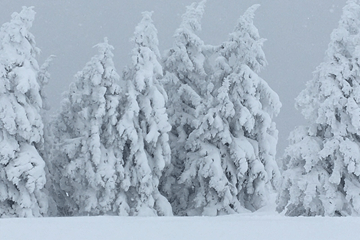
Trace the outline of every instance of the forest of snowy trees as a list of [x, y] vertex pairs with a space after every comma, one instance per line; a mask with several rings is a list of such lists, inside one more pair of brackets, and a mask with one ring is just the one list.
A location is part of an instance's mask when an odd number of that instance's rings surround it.
[[324, 61], [316, 69], [312, 78], [296, 99], [296, 106], [307, 121], [306, 125], [297, 127], [291, 134], [284, 156], [276, 156], [278, 133], [274, 119], [279, 114], [281, 103], [278, 96], [260, 75], [267, 62], [262, 46], [265, 42], [252, 22], [259, 4], [251, 6], [238, 20], [233, 30], [220, 45], [208, 45], [199, 36], [206, 0], [188, 6], [173, 37], [173, 46], [161, 54], [155, 25], [152, 20], [152, 12], [144, 12], [132, 38], [131, 64], [118, 73], [113, 60], [113, 47], [106, 38], [95, 46], [97, 53], [75, 76], [56, 114], [50, 118], [45, 86], [51, 80], [50, 71], [54, 56], [50, 56], [41, 66], [37, 61], [39, 50], [30, 31], [35, 15], [34, 8], [23, 7], [21, 13], [13, 13], [10, 22], [1, 25], [0, 34], [0, 217], [83, 216], [111, 215], [130, 216], [211, 216], [256, 211], [269, 203], [272, 193], [279, 194], [276, 202], [278, 212], [290, 216], [360, 216], [360, 0], [348, 0], [337, 28], [333, 31]]

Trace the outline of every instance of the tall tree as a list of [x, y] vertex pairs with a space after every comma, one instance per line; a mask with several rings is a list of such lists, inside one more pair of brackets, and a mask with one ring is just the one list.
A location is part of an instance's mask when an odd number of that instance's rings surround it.
[[116, 185], [117, 178], [124, 174], [121, 166], [122, 156], [116, 126], [119, 116], [119, 102], [120, 88], [118, 84], [119, 78], [113, 63], [113, 47], [106, 41], [95, 46], [99, 52], [75, 77], [75, 82], [70, 85], [70, 89], [64, 96], [61, 111], [52, 124], [52, 133], [54, 140], [54, 148], [52, 152], [53, 164], [51, 170], [53, 178], [53, 190], [55, 199], [59, 208], [59, 215], [87, 215], [110, 214], [120, 214], [120, 203], [118, 199], [122, 197]]
[[[174, 37], [174, 46], [166, 52], [164, 59], [164, 69], [166, 73], [164, 82], [166, 90], [170, 98], [167, 105], [170, 122], [172, 126], [172, 130], [170, 134], [171, 150], [172, 154], [171, 167], [167, 169], [161, 184], [161, 189], [170, 201], [176, 215], [186, 215], [188, 207], [190, 194], [191, 190], [186, 187], [182, 181], [178, 181], [185, 168], [186, 160], [188, 157], [188, 148], [192, 146], [188, 139], [190, 134], [196, 129], [200, 122], [199, 119], [205, 111], [205, 104], [203, 96], [207, 93], [206, 81], [207, 75], [205, 68], [206, 57], [204, 52], [205, 48], [205, 44], [196, 34], [201, 28], [201, 19], [203, 15], [206, 1], [198, 3], [194, 3], [187, 7], [187, 11], [182, 17], [182, 22], [180, 26], [176, 31]], [[189, 163], [194, 158], [189, 158]]]
[[170, 164], [170, 152], [168, 132], [170, 131], [171, 127], [169, 123], [165, 107], [167, 96], [160, 82], [163, 72], [159, 59], [157, 31], [151, 18], [152, 13], [148, 12], [143, 12], [143, 18], [136, 28], [133, 40], [135, 44], [133, 51], [132, 62], [131, 68], [126, 70], [124, 74], [124, 79], [126, 82], [126, 97], [124, 103], [124, 107], [118, 127], [119, 133], [122, 138], [124, 169], [125, 169], [121, 187], [125, 191], [130, 209], [129, 215], [172, 215], [171, 207], [165, 197], [161, 195], [158, 189], [160, 177], [166, 165]]
[[[198, 68], [188, 64], [188, 68], [169, 69], [175, 76], [173, 82], [179, 85], [178, 87], [171, 86], [167, 89], [181, 89], [177, 92], [178, 98], [174, 100], [169, 108], [172, 109], [173, 137], [175, 143], [173, 147], [173, 163], [174, 167], [172, 173], [174, 184], [169, 184], [168, 189], [173, 190], [170, 199], [177, 214], [196, 215], [212, 215], [227, 214], [258, 209], [266, 203], [267, 195], [279, 173], [275, 158], [277, 138], [277, 131], [272, 119], [279, 111], [281, 105], [276, 93], [272, 91], [265, 81], [257, 75], [266, 62], [262, 47], [263, 40], [259, 36], [258, 31], [253, 24], [252, 19], [257, 6], [252, 6], [239, 20], [238, 24], [228, 40], [219, 47], [210, 47], [203, 44], [200, 40], [196, 42], [196, 35], [190, 38], [186, 32], [184, 39], [190, 41], [182, 43], [191, 49], [186, 51], [194, 66], [202, 66]], [[204, 1], [198, 5], [194, 4], [190, 6], [184, 17], [183, 26], [187, 26], [186, 30], [190, 27], [199, 25], [199, 17], [203, 10]], [[187, 48], [181, 47], [177, 51], [171, 50], [167, 60], [172, 60]], [[199, 46], [196, 53], [191, 47], [194, 42]], [[216, 66], [212, 66], [211, 58], [216, 58]], [[178, 67], [184, 57], [178, 57], [179, 64], [172, 64]], [[192, 23], [189, 27], [186, 23]]]
[[39, 84], [37, 76], [39, 71], [39, 67], [36, 58], [39, 52], [35, 44], [34, 36], [29, 31], [31, 27], [35, 16], [35, 11], [31, 8], [24, 7], [20, 13], [13, 13], [11, 22], [3, 24], [0, 30], [0, 100], [1, 104], [0, 109], [0, 217], [36, 217], [46, 215], [48, 206], [47, 198], [43, 192], [43, 189], [46, 182], [45, 167], [45, 163], [43, 159], [40, 155], [37, 147], [43, 143], [43, 124], [41, 116], [41, 110], [43, 106], [41, 88]]
[[320, 215], [335, 216], [358, 215], [360, 211], [360, 126], [359, 122], [360, 116], [360, 100], [359, 96], [360, 86], [359, 50], [360, 34], [360, 5], [358, 0], [349, 0], [344, 8], [338, 28], [333, 31], [324, 62], [319, 65], [313, 76], [296, 100], [296, 105], [309, 123], [305, 126], [296, 128], [290, 135], [290, 144], [284, 154], [284, 180], [278, 200], [278, 211], [284, 211], [286, 215], [295, 216], [303, 215], [307, 216]]
[[270, 192], [277, 188], [280, 177], [280, 172], [276, 160], [276, 148], [278, 137], [278, 132], [273, 118], [279, 113], [281, 106], [278, 96], [258, 74], [267, 64], [266, 58], [262, 48], [264, 41], [260, 36], [258, 30], [254, 25], [253, 20], [255, 11], [261, 5], [253, 5], [240, 17], [234, 30], [230, 35], [229, 40], [223, 43], [219, 52], [219, 56], [216, 60], [216, 69], [214, 75], [214, 83], [216, 91], [216, 102], [218, 114], [226, 130], [220, 139], [222, 144], [223, 168], [229, 181], [229, 185], [237, 189], [232, 191], [238, 202], [247, 209], [254, 211], [265, 205], [268, 201]]

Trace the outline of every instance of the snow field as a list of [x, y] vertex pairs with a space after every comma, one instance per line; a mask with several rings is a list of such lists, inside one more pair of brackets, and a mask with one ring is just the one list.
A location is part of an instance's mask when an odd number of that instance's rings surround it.
[[208, 240], [231, 240], [236, 239], [259, 240], [265, 239], [268, 240], [358, 240], [360, 235], [359, 218], [349, 217], [344, 218], [314, 217], [309, 218], [303, 217], [297, 217], [291, 218], [278, 215], [272, 215], [266, 216], [251, 214], [235, 215], [215, 217], [104, 217], [52, 218], [14, 219], [0, 219], [0, 240], [21, 240], [25, 239], [34, 240], [112, 240], [126, 239], [137, 240], [143, 239], [170, 240], [197, 240], [201, 239]]

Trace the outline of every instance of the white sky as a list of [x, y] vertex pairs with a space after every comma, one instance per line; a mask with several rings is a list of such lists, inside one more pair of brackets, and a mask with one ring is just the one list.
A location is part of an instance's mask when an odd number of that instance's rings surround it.
[[[60, 107], [61, 93], [67, 89], [75, 73], [81, 70], [97, 51], [91, 47], [102, 41], [104, 37], [108, 37], [110, 44], [114, 45], [115, 63], [119, 73], [130, 60], [132, 45], [129, 40], [132, 36], [135, 26], [141, 19], [141, 11], [154, 11], [153, 20], [159, 32], [160, 50], [163, 51], [172, 46], [172, 35], [179, 24], [186, 5], [190, 4], [194, 0], [135, 0], [129, 1], [119, 0], [1, 0], [0, 17], [0, 24], [9, 21], [12, 12], [21, 10], [21, 5], [34, 6], [37, 13], [32, 32], [35, 36], [38, 46], [42, 51], [39, 64], [48, 56], [52, 54], [58, 56], [50, 70], [52, 78], [47, 90], [53, 113]], [[289, 133], [295, 126], [304, 123], [304, 118], [294, 107], [294, 99], [305, 86], [306, 81], [312, 78], [312, 73], [322, 60], [330, 38], [330, 33], [337, 25], [345, 0], [208, 0], [205, 14], [203, 20], [203, 30], [200, 35], [207, 44], [218, 44], [227, 39], [228, 35], [232, 30], [238, 18], [247, 8], [256, 3], [261, 3], [261, 8], [256, 12], [255, 24], [258, 28], [262, 37], [268, 39], [264, 47], [269, 66], [260, 74], [278, 94], [283, 105], [281, 112], [276, 121], [279, 132], [278, 157], [280, 157], [287, 144]]]

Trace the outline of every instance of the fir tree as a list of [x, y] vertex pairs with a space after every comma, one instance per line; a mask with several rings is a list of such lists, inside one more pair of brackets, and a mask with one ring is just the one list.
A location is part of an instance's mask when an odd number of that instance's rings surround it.
[[135, 29], [135, 35], [133, 39], [135, 46], [133, 50], [132, 63], [132, 67], [124, 72], [124, 79], [126, 82], [126, 94], [121, 118], [119, 122], [118, 129], [120, 135], [122, 139], [123, 153], [123, 161], [124, 175], [121, 183], [121, 187], [129, 200], [130, 215], [172, 215], [171, 207], [165, 197], [160, 194], [158, 187], [160, 178], [164, 168], [170, 163], [170, 150], [168, 133], [171, 127], [169, 123], [165, 107], [167, 96], [160, 82], [163, 72], [162, 68], [159, 62], [160, 55], [158, 48], [157, 30], [153, 24], [151, 17], [152, 13], [144, 11], [142, 20]]
[[[252, 19], [257, 6], [253, 6], [240, 19], [235, 31], [230, 35], [230, 39], [219, 47], [209, 47], [200, 42], [198, 52], [187, 51], [191, 57], [198, 56], [191, 61], [197, 64], [201, 63], [201, 71], [188, 67], [185, 75], [179, 69], [171, 70], [175, 73], [173, 78], [178, 85], [175, 89], [185, 89], [189, 91], [178, 91], [179, 99], [175, 100], [169, 108], [173, 110], [173, 136], [175, 143], [173, 147], [173, 161], [174, 167], [172, 173], [174, 184], [168, 184], [174, 209], [177, 214], [196, 215], [212, 215], [227, 214], [257, 209], [265, 204], [268, 194], [279, 175], [279, 171], [275, 159], [277, 136], [277, 131], [272, 119], [279, 111], [281, 105], [277, 96], [263, 80], [257, 74], [266, 63], [265, 56], [261, 47], [263, 42], [253, 24]], [[197, 16], [202, 12], [204, 1], [198, 5], [193, 4], [185, 15], [185, 23], [194, 22], [186, 18]], [[211, 62], [210, 58], [216, 58], [216, 66], [211, 68]], [[175, 51], [170, 50], [170, 60]], [[190, 14], [196, 9], [198, 14]], [[195, 41], [183, 45], [190, 46]], [[181, 64], [172, 64], [176, 66]]]
[[37, 78], [39, 67], [36, 58], [40, 50], [35, 45], [34, 37], [29, 31], [31, 27], [35, 16], [35, 11], [31, 8], [24, 7], [20, 13], [13, 13], [11, 21], [3, 25], [0, 30], [0, 100], [1, 104], [0, 109], [0, 217], [35, 217], [47, 215], [47, 198], [43, 191], [44, 186], [46, 182], [45, 169], [45, 163], [39, 152], [38, 146], [43, 143], [43, 130], [44, 128], [41, 116], [41, 110], [43, 106], [42, 95], [42, 90]]
[[170, 201], [176, 215], [187, 215], [188, 205], [192, 203], [189, 199], [193, 188], [190, 182], [189, 184], [190, 188], [186, 187], [182, 181], [178, 181], [185, 168], [186, 161], [190, 162], [194, 159], [188, 155], [188, 148], [192, 144], [188, 139], [190, 134], [198, 127], [200, 123], [199, 119], [205, 111], [205, 104], [203, 96], [207, 93], [207, 87], [205, 65], [206, 57], [204, 51], [206, 47], [204, 43], [196, 34], [201, 28], [201, 19], [203, 15], [206, 0], [199, 3], [194, 3], [187, 7], [187, 11], [182, 17], [182, 22], [180, 26], [176, 31], [174, 37], [174, 46], [168, 50], [164, 58], [164, 69], [166, 73], [164, 82], [166, 90], [170, 98], [167, 105], [170, 122], [172, 126], [172, 130], [170, 134], [171, 150], [172, 154], [171, 167], [167, 169], [162, 180], [161, 189]]
[[222, 44], [219, 56], [216, 60], [216, 68], [214, 80], [217, 112], [223, 124], [218, 141], [222, 144], [223, 168], [229, 182], [229, 185], [233, 187], [232, 194], [236, 197], [238, 204], [252, 211], [259, 209], [267, 203], [269, 193], [277, 187], [280, 174], [275, 158], [278, 132], [273, 119], [280, 111], [281, 105], [278, 96], [258, 74], [266, 66], [267, 62], [262, 48], [264, 39], [260, 38], [258, 30], [254, 25], [253, 20], [255, 11], [261, 5], [253, 5], [239, 19], [237, 25], [231, 34], [229, 40]]
[[111, 214], [121, 214], [118, 198], [122, 198], [116, 185], [117, 179], [124, 174], [121, 165], [121, 150], [119, 146], [119, 138], [116, 130], [116, 126], [119, 116], [119, 100], [120, 88], [117, 84], [119, 76], [116, 72], [113, 61], [113, 47], [106, 41], [95, 46], [99, 52], [75, 77], [75, 82], [70, 85], [69, 91], [65, 93], [61, 111], [55, 119], [52, 125], [52, 133], [54, 140], [54, 148], [52, 152], [53, 164], [52, 173], [54, 186], [53, 190], [55, 199], [59, 208], [59, 215], [88, 215]]
[[360, 130], [360, 100], [359, 96], [360, 84], [359, 76], [360, 8], [359, 0], [349, 0], [344, 8], [338, 28], [333, 31], [324, 62], [319, 65], [313, 76], [296, 100], [296, 105], [308, 121], [306, 126], [296, 128], [290, 135], [290, 144], [284, 154], [284, 180], [278, 200], [278, 211], [284, 211], [286, 215], [293, 216], [303, 215], [308, 216], [318, 215], [335, 216], [358, 215], [360, 211], [360, 138], [359, 134]]

